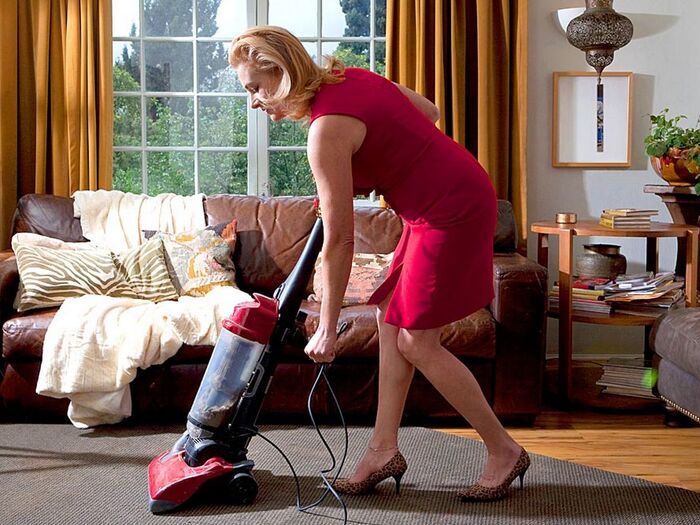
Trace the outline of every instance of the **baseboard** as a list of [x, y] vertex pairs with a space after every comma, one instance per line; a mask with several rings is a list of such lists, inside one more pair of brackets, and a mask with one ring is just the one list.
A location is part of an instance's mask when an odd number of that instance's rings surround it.
[[[617, 358], [626, 358], [641, 357], [641, 353], [639, 354], [634, 353], [616, 354], [588, 354], [580, 353], [572, 356], [572, 361], [606, 361], [610, 359]], [[558, 355], [554, 353], [546, 355], [546, 360], [558, 359]]]

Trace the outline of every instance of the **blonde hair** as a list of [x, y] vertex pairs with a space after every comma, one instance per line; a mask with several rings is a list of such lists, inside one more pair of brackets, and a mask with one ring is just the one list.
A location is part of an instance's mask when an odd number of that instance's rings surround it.
[[324, 56], [325, 61], [323, 67], [316, 64], [309, 55], [300, 41], [294, 35], [284, 28], [275, 26], [255, 26], [248, 29], [233, 40], [229, 55], [229, 63], [235, 68], [244, 63], [262, 72], [281, 74], [281, 80], [276, 93], [265, 99], [261, 99], [262, 104], [281, 106], [288, 117], [297, 120], [310, 116], [311, 108], [311, 101], [323, 83], [339, 83], [344, 79], [343, 74], [345, 67], [341, 61], [331, 56]]

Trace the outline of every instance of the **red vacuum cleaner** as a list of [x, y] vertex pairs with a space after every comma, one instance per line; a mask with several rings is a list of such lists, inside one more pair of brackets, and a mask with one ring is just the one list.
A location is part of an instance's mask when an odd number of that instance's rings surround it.
[[287, 279], [275, 291], [272, 298], [254, 293], [254, 300], [235, 307], [231, 316], [222, 322], [222, 329], [187, 419], [186, 430], [171, 449], [154, 458], [149, 465], [149, 508], [152, 513], [163, 513], [176, 509], [205, 487], [224, 492], [232, 504], [251, 504], [258, 492], [258, 486], [253, 474], [254, 462], [247, 457], [247, 447], [252, 437], [257, 434], [256, 422], [282, 349], [295, 335], [304, 316], [298, 311], [323, 242], [322, 221], [318, 216], [301, 256]]

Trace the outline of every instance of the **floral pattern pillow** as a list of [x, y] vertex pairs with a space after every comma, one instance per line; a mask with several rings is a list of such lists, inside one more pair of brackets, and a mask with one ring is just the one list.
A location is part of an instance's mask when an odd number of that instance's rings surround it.
[[[202, 230], [174, 234], [161, 232], [151, 233], [162, 239], [165, 248], [166, 260], [171, 279], [179, 295], [198, 296], [204, 296], [213, 288], [219, 286], [236, 286], [233, 256], [236, 240], [236, 228], [237, 222], [234, 218], [231, 222], [208, 227]], [[151, 232], [144, 232], [146, 237], [150, 236]]]
[[[343, 306], [366, 304], [372, 294], [386, 278], [393, 258], [393, 254], [356, 253], [353, 257], [351, 271], [343, 302]], [[313, 281], [313, 294], [308, 298], [312, 301], [322, 302], [323, 288], [321, 266], [321, 257], [317, 261]]]

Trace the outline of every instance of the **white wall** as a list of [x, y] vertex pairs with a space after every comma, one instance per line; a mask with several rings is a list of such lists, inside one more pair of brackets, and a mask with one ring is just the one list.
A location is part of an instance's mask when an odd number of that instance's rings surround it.
[[[644, 153], [643, 140], [649, 129], [649, 115], [668, 107], [671, 113], [688, 115], [687, 125], [694, 125], [700, 111], [700, 68], [697, 63], [700, 0], [616, 0], [613, 7], [620, 12], [630, 14], [635, 26], [635, 34], [630, 44], [617, 51], [613, 62], [605, 71], [630, 71], [634, 73], [633, 103], [632, 167], [627, 169], [601, 169], [555, 168], [551, 166], [552, 112], [552, 71], [593, 71], [585, 62], [584, 53], [570, 45], [554, 22], [552, 13], [561, 8], [585, 6], [584, 0], [529, 0], [529, 40], [528, 215], [530, 222], [553, 219], [556, 211], [574, 211], [581, 218], [597, 218], [603, 207], [639, 207], [660, 209], [658, 220], [671, 222], [670, 216], [658, 196], [643, 193], [643, 185], [664, 183], [652, 170]], [[643, 328], [609, 327], [576, 323], [574, 329], [574, 354], [640, 354], [643, 347]], [[577, 238], [575, 254], [582, 253], [582, 244], [590, 242], [607, 242], [619, 245], [628, 262], [628, 271], [643, 271], [645, 262], [644, 241], [639, 239], [605, 238]], [[674, 270], [677, 241], [666, 239], [659, 242], [661, 270]], [[548, 353], [557, 353], [557, 320], [549, 319], [548, 324]], [[558, 253], [555, 239], [552, 235], [549, 260], [550, 284], [556, 274]], [[528, 249], [531, 259], [536, 257], [536, 235], [529, 233]]]

